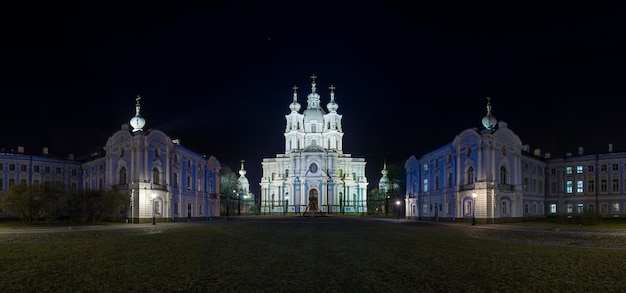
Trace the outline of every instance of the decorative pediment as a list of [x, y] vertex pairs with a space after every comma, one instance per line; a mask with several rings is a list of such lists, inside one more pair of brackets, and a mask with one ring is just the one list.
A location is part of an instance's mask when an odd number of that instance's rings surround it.
[[477, 144], [480, 139], [480, 135], [476, 130], [472, 129], [469, 129], [465, 130], [455, 137], [453, 144], [455, 146], [461, 146], [472, 145]]

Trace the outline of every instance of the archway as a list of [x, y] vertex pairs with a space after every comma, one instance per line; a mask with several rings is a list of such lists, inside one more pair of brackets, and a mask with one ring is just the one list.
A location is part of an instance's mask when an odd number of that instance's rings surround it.
[[309, 195], [308, 197], [309, 203], [307, 207], [307, 210], [311, 212], [319, 212], [319, 206], [318, 202], [319, 194], [317, 189], [312, 189], [309, 191]]

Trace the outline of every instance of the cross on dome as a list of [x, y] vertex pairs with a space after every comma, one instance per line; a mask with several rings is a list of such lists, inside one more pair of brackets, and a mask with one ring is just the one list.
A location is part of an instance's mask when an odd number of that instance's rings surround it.
[[145, 126], [145, 120], [140, 114], [140, 104], [139, 100], [142, 98], [138, 95], [136, 97], [136, 104], [135, 108], [136, 112], [134, 117], [131, 118], [130, 123], [133, 129], [132, 132], [137, 132], [142, 131], [144, 126]]

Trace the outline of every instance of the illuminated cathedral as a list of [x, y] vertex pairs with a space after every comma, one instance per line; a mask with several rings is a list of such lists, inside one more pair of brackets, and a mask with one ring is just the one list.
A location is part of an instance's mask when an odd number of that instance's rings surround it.
[[354, 158], [343, 151], [342, 115], [337, 112], [339, 106], [335, 100], [335, 86], [330, 86], [330, 98], [325, 110], [321, 105], [321, 99], [317, 91], [316, 76], [312, 75], [311, 92], [307, 97], [307, 108], [300, 113], [301, 107], [298, 101], [297, 85], [293, 87], [293, 100], [289, 105], [290, 113], [286, 115], [286, 126], [284, 131], [285, 143], [285, 151], [274, 158], [265, 158], [262, 162], [263, 173], [260, 183], [261, 201], [260, 212], [265, 214], [280, 213], [304, 214], [309, 213], [367, 213], [367, 179], [365, 175], [365, 158]]

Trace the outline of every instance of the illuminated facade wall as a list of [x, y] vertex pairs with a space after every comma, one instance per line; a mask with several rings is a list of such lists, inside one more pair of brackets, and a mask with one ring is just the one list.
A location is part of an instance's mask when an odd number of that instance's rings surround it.
[[548, 165], [546, 171], [547, 184], [546, 193], [546, 215], [559, 215], [574, 216], [588, 214], [597, 214], [603, 217], [626, 217], [626, 153], [622, 152], [614, 153], [609, 145], [609, 152], [600, 154], [584, 154], [583, 149], [579, 147], [579, 152], [573, 155], [569, 154], [564, 157], [547, 159]]
[[129, 194], [130, 202], [127, 214], [134, 221], [142, 221], [155, 217], [159, 220], [173, 220], [180, 218], [214, 217], [219, 215], [219, 204], [217, 195], [219, 191], [219, 163], [215, 157], [206, 158], [181, 146], [159, 130], [130, 132], [127, 125], [112, 135], [104, 148], [106, 155], [83, 164], [85, 189], [94, 188], [102, 184], [107, 187], [116, 185]]
[[273, 158], [265, 158], [262, 163], [263, 172], [260, 184], [262, 213], [293, 213], [298, 214], [311, 210], [311, 201], [317, 202], [316, 211], [328, 213], [363, 213], [367, 211], [367, 179], [365, 175], [365, 158], [354, 158], [343, 152], [343, 132], [341, 124], [342, 115], [337, 113], [338, 105], [334, 99], [334, 89], [331, 85], [330, 101], [324, 110], [320, 105], [320, 96], [316, 92], [315, 76], [313, 76], [312, 91], [308, 96], [306, 109], [300, 114], [301, 105], [297, 102], [297, 87], [294, 87], [293, 101], [289, 106], [291, 113], [286, 115], [285, 142], [285, 152]]
[[[419, 160], [413, 156], [406, 161], [405, 167], [407, 174], [406, 216], [452, 220], [485, 219], [511, 218], [527, 216], [542, 216], [544, 212], [544, 170], [547, 164], [540, 158], [528, 154], [517, 135], [510, 130], [504, 122], [500, 122], [497, 131], [468, 129], [460, 133], [453, 142], [423, 156]], [[526, 205], [534, 208], [525, 210]]]
[[481, 130], [469, 129], [462, 132], [450, 143], [419, 158], [412, 156], [405, 162], [406, 178], [406, 216], [411, 217], [468, 221], [474, 217], [483, 222], [501, 222], [511, 218], [561, 216], [571, 217], [589, 215], [605, 217], [626, 217], [626, 152], [613, 153], [611, 144], [607, 153], [595, 154], [585, 154], [582, 146], [574, 156], [570, 153], [561, 158], [551, 158], [550, 154], [542, 155], [539, 149], [531, 151], [501, 120], [494, 128]]
[[65, 186], [76, 189], [80, 187], [82, 172], [81, 163], [77, 161], [71, 155], [67, 158], [59, 158], [48, 154], [47, 148], [43, 148], [41, 153], [36, 154], [32, 153], [25, 153], [24, 147], [18, 147], [17, 151], [5, 152], [3, 149], [0, 153], [0, 195], [10, 187], [15, 184], [40, 185], [54, 185]]
[[137, 98], [136, 116], [131, 119], [130, 124], [125, 124], [107, 140], [103, 153], [93, 153], [87, 160], [76, 161], [71, 157], [67, 159], [54, 158], [47, 155], [47, 148], [42, 155], [23, 154], [23, 148], [14, 153], [0, 153], [0, 194], [15, 183], [36, 184], [56, 184], [84, 190], [95, 189], [104, 189], [116, 186], [128, 195], [130, 202], [124, 212], [126, 218], [135, 223], [151, 221], [153, 217], [160, 221], [174, 220], [178, 218], [196, 218], [219, 217], [219, 174], [221, 166], [218, 160], [212, 156], [207, 158], [180, 145], [179, 140], [173, 140], [159, 130], [142, 131], [146, 121], [139, 115], [139, 98]]

